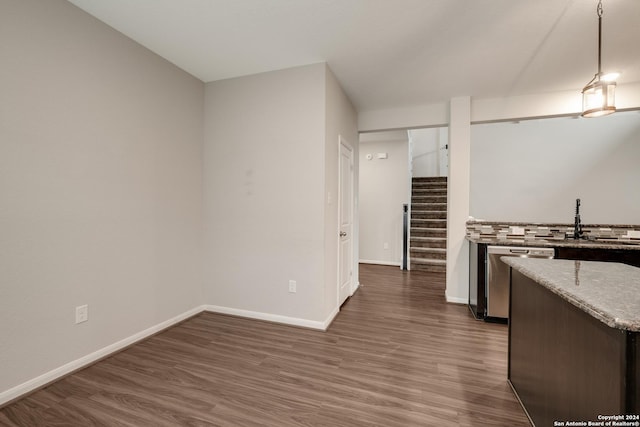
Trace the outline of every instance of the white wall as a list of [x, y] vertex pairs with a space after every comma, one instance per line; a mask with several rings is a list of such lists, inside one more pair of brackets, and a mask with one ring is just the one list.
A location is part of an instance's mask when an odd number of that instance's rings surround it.
[[[0, 193], [0, 401], [22, 391], [21, 384], [201, 305], [201, 164], [203, 83], [64, 1], [3, 1], [0, 17]], [[89, 304], [89, 321], [75, 326], [75, 306]]]
[[325, 190], [324, 194], [325, 214], [324, 222], [325, 238], [325, 302], [323, 318], [328, 319], [336, 314], [338, 297], [337, 290], [338, 268], [339, 226], [338, 220], [339, 168], [339, 141], [340, 137], [354, 149], [354, 180], [353, 187], [354, 191], [353, 210], [354, 219], [353, 236], [354, 247], [352, 271], [352, 288], [355, 290], [359, 283], [358, 258], [358, 244], [359, 228], [358, 213], [359, 205], [358, 184], [359, 168], [358, 161], [359, 145], [357, 127], [357, 114], [351, 102], [346, 95], [331, 70], [325, 66], [326, 97], [325, 110], [326, 123], [325, 132]]
[[468, 243], [466, 239], [466, 223], [469, 213], [470, 175], [470, 107], [471, 103], [469, 97], [458, 97], [451, 100], [450, 111], [449, 145], [450, 171], [448, 184], [447, 247], [446, 298], [448, 302], [463, 303], [468, 302], [469, 260]]
[[562, 118], [477, 125], [472, 126], [471, 163], [471, 215], [477, 218], [499, 221], [552, 222], [569, 223], [573, 221], [576, 198], [582, 198], [581, 215], [583, 222], [594, 224], [638, 224], [640, 220], [640, 192], [637, 187], [640, 182], [640, 112], [618, 113], [596, 119], [580, 119]]
[[436, 177], [440, 176], [444, 177], [448, 176], [448, 127], [439, 127], [435, 128], [428, 128], [409, 130], [410, 144], [412, 177]]
[[[408, 147], [407, 131], [381, 133], [379, 136], [374, 134], [362, 134], [359, 159], [360, 167], [360, 262], [401, 265], [402, 257], [403, 204], [408, 204], [410, 191]], [[387, 153], [388, 159], [377, 159], [377, 153]], [[371, 155], [372, 159], [368, 160], [366, 155]], [[389, 249], [384, 249], [386, 243]]]
[[445, 126], [449, 123], [449, 106], [447, 102], [415, 106], [400, 108], [396, 108], [368, 111], [359, 111], [358, 116], [358, 130], [361, 132], [369, 132], [408, 129], [430, 126], [434, 127]]
[[[328, 207], [327, 191], [337, 191], [337, 133], [345, 132], [345, 138], [355, 138], [355, 115], [328, 76], [329, 71], [324, 63], [215, 82], [206, 85], [204, 166], [205, 170], [205, 298], [216, 310], [296, 323], [313, 327], [322, 327], [331, 309], [326, 301], [337, 288], [337, 241], [328, 238], [332, 224], [337, 224], [337, 202]], [[352, 115], [343, 122], [334, 116], [330, 121], [326, 118], [327, 109], [332, 107]], [[288, 293], [289, 280], [297, 280], [297, 293]], [[328, 284], [336, 288], [327, 291]]]
[[[347, 139], [358, 153], [355, 111], [330, 70], [322, 64], [206, 85], [63, 0], [4, 2], [0, 22], [0, 56], [6, 61], [0, 69], [0, 316], [0, 404], [202, 309], [205, 302], [241, 309], [238, 314], [269, 313], [271, 320], [287, 321], [299, 318], [308, 326], [321, 327], [337, 312], [337, 239], [337, 210], [337, 203], [329, 204], [325, 194], [337, 191], [338, 134]], [[89, 305], [89, 322], [74, 324], [75, 306]], [[298, 280], [298, 293], [288, 294], [288, 279]]]

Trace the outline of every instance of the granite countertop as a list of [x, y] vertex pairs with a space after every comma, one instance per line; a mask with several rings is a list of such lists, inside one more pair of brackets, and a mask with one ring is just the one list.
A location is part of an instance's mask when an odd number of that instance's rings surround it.
[[534, 258], [502, 257], [501, 260], [526, 276], [540, 284], [570, 303], [611, 327], [640, 333], [640, 268], [618, 263]]
[[467, 240], [476, 243], [504, 246], [521, 246], [544, 247], [562, 247], [585, 248], [615, 249], [632, 250], [640, 250], [640, 244], [634, 243], [625, 243], [614, 240], [584, 240], [562, 239], [516, 239], [512, 238], [504, 239], [498, 239], [494, 237], [484, 238], [475, 238], [467, 236]]

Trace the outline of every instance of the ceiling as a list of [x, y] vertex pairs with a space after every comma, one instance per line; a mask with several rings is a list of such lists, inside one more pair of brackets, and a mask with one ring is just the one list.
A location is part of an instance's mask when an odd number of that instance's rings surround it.
[[[326, 61], [359, 112], [444, 102], [457, 95], [487, 98], [581, 89], [597, 72], [597, 0], [68, 0], [74, 4], [205, 82]], [[640, 0], [603, 0], [603, 71], [620, 71], [619, 84], [640, 82]]]

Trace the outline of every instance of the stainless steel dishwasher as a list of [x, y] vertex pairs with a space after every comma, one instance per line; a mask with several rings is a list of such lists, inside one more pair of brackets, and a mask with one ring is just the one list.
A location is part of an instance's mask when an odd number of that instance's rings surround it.
[[508, 319], [509, 307], [510, 277], [510, 267], [499, 259], [504, 256], [509, 256], [529, 258], [544, 258], [553, 259], [555, 251], [554, 248], [519, 247], [505, 246], [488, 246], [487, 251], [488, 258], [486, 299], [487, 298], [487, 320], [494, 320]]

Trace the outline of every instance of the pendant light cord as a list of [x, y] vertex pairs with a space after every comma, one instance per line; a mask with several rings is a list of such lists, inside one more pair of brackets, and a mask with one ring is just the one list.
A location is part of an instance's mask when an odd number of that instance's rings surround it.
[[602, 37], [601, 38], [602, 31], [602, 17], [603, 11], [602, 4], [602, 0], [599, 0], [597, 7], [598, 23], [598, 78], [600, 77], [601, 73], [601, 47], [602, 41], [601, 43]]

